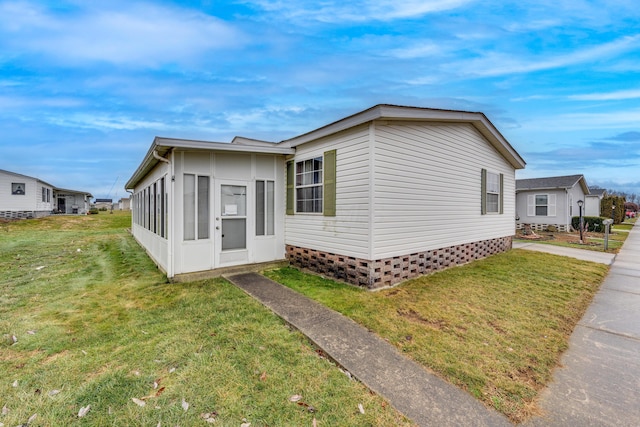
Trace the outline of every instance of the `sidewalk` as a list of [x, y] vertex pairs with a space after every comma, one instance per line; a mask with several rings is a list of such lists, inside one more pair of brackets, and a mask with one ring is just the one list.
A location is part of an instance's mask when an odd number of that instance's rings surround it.
[[545, 413], [542, 417], [531, 420], [525, 426], [640, 426], [640, 228], [634, 227], [614, 261], [610, 271], [587, 311], [574, 330], [569, 343], [569, 348], [561, 360], [561, 367], [556, 369], [553, 381], [541, 396], [541, 406]]
[[385, 398], [398, 410], [419, 426], [482, 426], [495, 427], [512, 425], [506, 417], [486, 407], [469, 394], [437, 377], [399, 353], [393, 346], [344, 316], [256, 273], [244, 273], [226, 278], [262, 303], [305, 335], [341, 366], [369, 388]]

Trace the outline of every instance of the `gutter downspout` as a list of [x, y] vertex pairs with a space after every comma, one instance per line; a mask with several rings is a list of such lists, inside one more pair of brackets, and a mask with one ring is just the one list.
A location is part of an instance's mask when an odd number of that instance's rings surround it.
[[[168, 192], [168, 196], [166, 202], [169, 208], [168, 214], [167, 247], [167, 270], [166, 272], [168, 280], [174, 277], [174, 253], [173, 249], [174, 233], [173, 221], [174, 207], [173, 201], [174, 189], [174, 164], [168, 159], [159, 155], [156, 149], [152, 153], [153, 157], [159, 161], [167, 164], [168, 175], [167, 177], [169, 181], [165, 184], [165, 192], [169, 187], [167, 184], [170, 184], [170, 189]], [[172, 152], [171, 150], [169, 156]]]
[[167, 159], [163, 157], [158, 154], [157, 150], [154, 150], [152, 153], [153, 157], [158, 160], [165, 163], [170, 164], [172, 163]]

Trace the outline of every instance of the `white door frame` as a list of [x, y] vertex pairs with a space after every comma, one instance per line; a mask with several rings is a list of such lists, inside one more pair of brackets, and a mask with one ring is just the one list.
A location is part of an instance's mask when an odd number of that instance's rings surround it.
[[[246, 264], [252, 262], [252, 252], [254, 231], [255, 199], [254, 190], [252, 185], [253, 181], [217, 179], [214, 182], [214, 216], [213, 221], [214, 241], [214, 268]], [[223, 250], [222, 238], [225, 231], [224, 223], [225, 219], [233, 221], [238, 221], [245, 220], [245, 243], [244, 248], [232, 249]], [[242, 215], [242, 208], [241, 204], [228, 203], [224, 204], [222, 200], [223, 194], [222, 189], [229, 186], [245, 187], [244, 196], [245, 198], [244, 215]], [[226, 232], [229, 232], [228, 226]]]

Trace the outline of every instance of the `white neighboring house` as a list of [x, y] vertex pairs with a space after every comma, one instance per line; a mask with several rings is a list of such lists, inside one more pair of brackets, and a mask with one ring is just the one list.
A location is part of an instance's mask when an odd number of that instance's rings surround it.
[[377, 106], [278, 144], [237, 137], [230, 143], [225, 143], [156, 138], [125, 188], [132, 191], [133, 234], [168, 277], [178, 281], [182, 275], [225, 267], [285, 260], [296, 266], [309, 269], [357, 285], [372, 288], [388, 286], [416, 276], [511, 249], [515, 227], [515, 170], [526, 166], [522, 158], [482, 113], [384, 105]]
[[[91, 193], [61, 189], [54, 186], [37, 178], [24, 175], [0, 169], [0, 217], [7, 218], [36, 218], [50, 215], [59, 210], [61, 206], [65, 207], [61, 213], [68, 213], [87, 214]], [[60, 205], [62, 200], [66, 201], [68, 196], [69, 203]]]
[[[583, 174], [564, 176], [524, 179], [516, 179], [516, 200], [517, 212], [516, 222], [518, 230], [525, 224], [530, 225], [533, 230], [546, 230], [549, 226], [554, 226], [560, 231], [571, 231], [571, 218], [579, 215], [579, 200], [586, 201], [586, 197], [590, 192]], [[583, 205], [583, 215], [587, 216], [585, 212], [585, 205]]]
[[584, 207], [585, 211], [584, 215], [592, 217], [601, 217], [601, 201], [607, 194], [606, 189], [589, 189], [590, 193], [585, 195], [585, 203]]
[[90, 193], [60, 188], [55, 188], [54, 192], [56, 201], [55, 213], [62, 214], [87, 214], [91, 206], [91, 200], [93, 196]]
[[118, 201], [118, 210], [131, 210], [131, 204], [130, 206], [131, 199], [129, 198], [120, 198]]

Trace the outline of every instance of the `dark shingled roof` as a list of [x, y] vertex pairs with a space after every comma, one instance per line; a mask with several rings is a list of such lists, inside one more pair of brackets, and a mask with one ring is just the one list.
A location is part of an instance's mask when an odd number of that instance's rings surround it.
[[521, 179], [516, 180], [516, 191], [523, 190], [559, 189], [566, 189], [574, 187], [581, 179], [585, 180], [583, 175], [568, 175], [570, 176], [547, 177], [543, 178]]
[[591, 189], [590, 187], [590, 195], [601, 196], [602, 196], [606, 193], [606, 189]]

